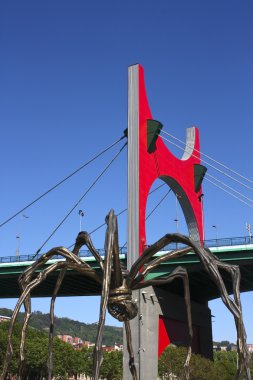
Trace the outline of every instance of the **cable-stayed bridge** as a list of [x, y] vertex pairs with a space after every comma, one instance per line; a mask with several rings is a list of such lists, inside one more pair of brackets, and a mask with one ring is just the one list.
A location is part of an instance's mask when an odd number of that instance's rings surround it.
[[[214, 239], [205, 241], [205, 246], [209, 248], [221, 261], [240, 266], [241, 274], [241, 292], [253, 290], [253, 242], [251, 237], [243, 237], [220, 239]], [[187, 268], [190, 284], [192, 301], [201, 302], [208, 301], [220, 297], [217, 287], [210, 279], [202, 267], [199, 260], [192, 251], [185, 256], [165, 262], [148, 275], [147, 279], [151, 279], [158, 278], [172, 272], [175, 267], [179, 265]], [[0, 298], [16, 298], [20, 296], [20, 291], [17, 280], [20, 274], [31, 265], [34, 261], [33, 255], [23, 255], [19, 257], [13, 256], [5, 256], [0, 258]], [[102, 292], [97, 283], [76, 272], [69, 270], [59, 291], [59, 296], [81, 296], [98, 295]], [[56, 272], [31, 293], [35, 297], [51, 297], [58, 274]], [[98, 264], [89, 250], [82, 250], [79, 255], [85, 261], [95, 269], [99, 270]], [[176, 281], [164, 287], [175, 294], [183, 295], [183, 288], [181, 283]], [[127, 257], [127, 248], [120, 248], [120, 256], [122, 267], [126, 267]], [[156, 256], [162, 256], [170, 250], [183, 247], [180, 244], [177, 248], [175, 244], [162, 249]], [[226, 276], [225, 281], [228, 290], [232, 293], [232, 284], [230, 276]], [[48, 261], [45, 267], [63, 258], [55, 256], [52, 260]], [[104, 249], [97, 250], [103, 258], [104, 256]]]
[[[203, 243], [204, 237], [203, 196], [201, 185], [207, 169], [200, 163], [200, 156], [204, 156], [203, 163], [247, 190], [253, 190], [251, 186], [252, 181], [225, 165], [200, 152], [199, 143], [199, 136], [197, 128], [187, 128], [187, 142], [181, 147], [177, 144], [182, 142], [168, 133], [163, 134], [161, 123], [153, 119], [148, 106], [143, 79], [142, 69], [136, 65], [132, 69], [131, 89], [129, 99], [129, 126], [122, 136], [104, 150], [97, 154], [45, 192], [2, 222], [0, 228], [4, 226], [68, 180], [113, 147], [122, 142], [120, 149], [116, 153], [86, 188], [82, 195], [74, 202], [60, 222], [53, 228], [35, 254], [25, 257], [19, 253], [14, 257], [2, 257], [0, 261], [0, 297], [7, 298], [19, 296], [18, 277], [26, 269], [39, 257], [53, 236], [57, 233], [73, 212], [78, 210], [86, 196], [96, 186], [128, 144], [128, 205], [121, 213], [128, 211], [128, 244], [122, 247], [120, 257], [122, 268], [130, 268], [142, 253], [147, 246], [146, 229], [146, 222], [170, 193], [175, 195], [176, 209], [180, 205], [184, 214], [189, 234], [192, 240]], [[139, 362], [139, 370], [143, 377], [151, 371], [157, 372], [150, 359], [155, 357], [156, 340], [161, 336], [164, 342], [159, 347], [165, 347], [169, 342], [164, 338], [167, 324], [173, 327], [173, 321], [177, 321], [179, 326], [174, 328], [180, 333], [184, 330], [186, 322], [182, 304], [183, 287], [180, 279], [173, 282], [161, 285], [156, 289], [140, 290], [137, 296], [139, 319], [135, 320], [133, 339], [135, 356]], [[187, 268], [189, 278], [194, 327], [197, 332], [194, 339], [193, 348], [207, 357], [211, 357], [211, 315], [206, 302], [220, 296], [216, 285], [204, 270], [195, 254], [189, 251], [187, 254], [161, 263], [155, 270], [150, 272], [145, 280], [150, 280], [167, 277], [178, 266]], [[247, 238], [234, 238], [223, 240], [205, 241], [205, 245], [224, 263], [239, 265], [241, 270], [241, 291], [253, 290], [253, 249], [251, 229]], [[68, 269], [58, 293], [60, 296], [101, 294], [101, 289], [93, 280]], [[251, 208], [253, 201], [248, 195], [208, 173], [204, 179]], [[157, 189], [151, 190], [151, 186], [157, 178], [162, 181], [171, 188], [159, 201], [151, 211], [146, 214], [146, 206], [149, 195]], [[59, 272], [54, 271], [32, 292], [32, 296], [43, 297], [52, 295]], [[224, 268], [219, 270], [228, 293], [232, 292], [232, 279]], [[173, 156], [163, 142], [168, 142], [184, 152], [181, 160]], [[83, 252], [83, 260], [89, 262], [90, 266], [99, 271], [98, 261]], [[147, 331], [152, 332], [150, 339], [154, 348], [147, 347]], [[45, 264], [44, 268], [63, 259], [55, 257]], [[158, 256], [178, 247], [167, 246], [165, 251], [157, 252]], [[102, 224], [90, 232], [90, 235], [105, 225]], [[157, 325], [158, 318], [162, 321], [160, 331]], [[102, 249], [99, 253], [103, 257], [104, 253]], [[178, 226], [177, 214], [175, 220]], [[140, 351], [147, 354], [140, 355]], [[177, 141], [172, 143], [171, 138]]]

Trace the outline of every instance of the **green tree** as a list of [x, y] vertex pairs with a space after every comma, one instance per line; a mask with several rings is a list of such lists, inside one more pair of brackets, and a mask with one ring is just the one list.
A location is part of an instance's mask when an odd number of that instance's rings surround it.
[[[9, 368], [9, 373], [14, 376], [17, 372], [18, 368], [19, 349], [21, 330], [21, 325], [17, 324], [14, 327], [14, 332], [12, 341], [13, 347], [13, 355]], [[2, 322], [4, 323], [0, 323], [0, 368], [2, 371], [6, 351], [7, 341], [8, 331], [9, 327], [9, 323], [7, 322]]]
[[104, 352], [103, 359], [103, 361], [100, 372], [100, 375], [102, 379], [111, 380], [119, 380], [123, 379], [123, 355], [121, 351], [113, 351], [109, 352]]
[[186, 356], [186, 349], [182, 347], [174, 348], [176, 347], [168, 346], [164, 351], [159, 360], [158, 365], [158, 371], [159, 377], [163, 380], [169, 379], [172, 374], [176, 376], [180, 379], [185, 377], [184, 365]]
[[[88, 373], [87, 369], [89, 368], [89, 374], [91, 373], [92, 363], [92, 354], [90, 350], [75, 351], [72, 346], [63, 342], [55, 337], [53, 347], [53, 374], [60, 379], [66, 379], [70, 376], [76, 376], [80, 373]], [[47, 334], [35, 329], [28, 328], [25, 344], [25, 358], [24, 377], [28, 380], [40, 380], [47, 375], [48, 338]], [[9, 374], [16, 375], [18, 370], [19, 356], [20, 337], [22, 325], [16, 324], [14, 328], [14, 332], [12, 341], [14, 354], [9, 370]], [[0, 323], [0, 369], [2, 369], [5, 356], [9, 323]]]
[[[224, 380], [233, 379], [234, 375], [234, 370], [233, 361], [229, 362], [230, 361], [226, 362], [226, 366], [221, 365], [221, 363], [215, 363], [211, 361], [196, 354], [192, 354], [190, 362], [190, 380], [211, 380], [215, 379]], [[184, 365], [187, 354], [186, 348], [182, 347], [177, 347], [177, 348], [168, 346], [165, 350], [161, 356], [159, 360], [158, 367], [158, 371], [160, 379], [164, 380], [169, 379], [171, 375], [175, 375], [178, 380], [185, 379], [185, 374]]]
[[63, 379], [69, 375], [73, 375], [73, 369], [75, 365], [74, 355], [74, 350], [71, 345], [61, 341], [60, 339], [56, 338], [54, 339], [53, 348], [53, 374], [54, 376], [60, 378], [58, 379]]
[[93, 349], [91, 348], [83, 347], [81, 351], [83, 367], [81, 373], [83, 373], [87, 376], [92, 376], [93, 364]]
[[46, 374], [47, 369], [46, 365], [47, 361], [47, 354], [48, 338], [46, 334], [32, 329], [28, 329], [27, 334], [27, 338], [25, 342], [25, 349], [26, 367], [25, 365], [26, 373], [26, 377], [30, 379], [39, 379], [43, 378]]
[[220, 370], [221, 374], [221, 379], [224, 380], [228, 380], [233, 379], [236, 373], [237, 367], [237, 352], [233, 351], [217, 351], [219, 352], [214, 352], [214, 366]]

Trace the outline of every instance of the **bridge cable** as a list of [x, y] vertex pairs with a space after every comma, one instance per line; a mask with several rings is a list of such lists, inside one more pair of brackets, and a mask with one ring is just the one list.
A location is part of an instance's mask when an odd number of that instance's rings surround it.
[[[245, 184], [239, 180], [230, 175], [222, 170], [211, 164], [209, 162], [202, 159], [201, 158], [201, 162], [202, 162], [219, 172], [227, 177], [240, 184], [244, 187], [253, 191], [253, 188]], [[183, 151], [185, 151], [185, 149], [177, 144], [168, 139], [164, 137], [160, 137], [164, 140], [175, 146]], [[196, 155], [192, 154], [193, 157], [198, 158]], [[188, 147], [193, 148], [192, 147], [188, 145]], [[192, 149], [195, 150], [197, 151], [196, 149]]]
[[81, 197], [74, 205], [69, 211], [66, 215], [53, 231], [41, 246], [36, 252], [33, 257], [34, 258], [39, 254], [41, 250], [56, 232], [71, 214], [80, 203], [83, 199], [95, 185], [98, 181], [108, 169], [120, 154], [124, 149], [127, 145], [127, 142], [126, 142], [117, 153], [105, 167], [102, 171], [96, 178], [93, 182]]
[[109, 146], [96, 155], [86, 162], [73, 172], [71, 173], [52, 187], [38, 197], [23, 208], [10, 217], [6, 220], [0, 224], [0, 228], [2, 227], [31, 206], [37, 202], [52, 191], [58, 187], [70, 178], [87, 166], [109, 150], [116, 145], [124, 138], [127, 137], [124, 135], [119, 139]]
[[226, 184], [222, 181], [213, 176], [208, 173], [206, 173], [206, 176], [211, 178], [222, 185], [223, 186], [229, 189], [235, 193], [236, 193], [242, 197], [243, 198], [253, 203], [253, 200], [250, 198], [246, 196], [240, 192], [236, 190], [230, 186]]
[[[91, 235], [92, 234], [107, 224], [105, 222], [93, 230], [89, 233]], [[149, 195], [150, 195], [165, 185], [165, 183], [164, 183], [160, 185], [150, 192]], [[116, 215], [117, 217], [121, 215], [122, 214], [127, 211], [127, 208], [125, 208], [125, 209], [121, 211], [117, 214]]]
[[147, 221], [149, 218], [160, 205], [168, 195], [171, 191], [172, 189], [170, 188], [167, 192], [161, 199], [153, 209], [147, 216], [145, 220]]
[[[227, 166], [220, 162], [216, 160], [210, 156], [204, 153], [197, 149], [193, 149], [198, 153], [207, 158], [211, 161], [221, 166], [225, 169], [236, 175], [241, 178], [250, 183], [253, 184], [253, 181]], [[160, 131], [163, 132], [163, 133], [178, 141], [184, 145], [190, 148], [192, 148], [191, 146], [178, 138], [167, 132], [163, 130]]]
[[[223, 185], [224, 186], [228, 188], [234, 192], [238, 194], [242, 197], [250, 201], [251, 202], [253, 202], [253, 200], [247, 197], [241, 193], [231, 187], [227, 185], [223, 182], [214, 177], [207, 173], [206, 175], [208, 178], [208, 176], [212, 178]], [[249, 207], [253, 207], [253, 206], [240, 198], [232, 193], [230, 191], [226, 190], [220, 186], [215, 184], [214, 182], [207, 178], [206, 179], [207, 181], [211, 183], [225, 192], [229, 194], [243, 203], [249, 206]], [[222, 173], [229, 177], [232, 177], [230, 176], [219, 169], [215, 167], [209, 163], [204, 160], [200, 160], [203, 162]], [[179, 148], [179, 149], [184, 150], [184, 149], [173, 142], [165, 138], [162, 138], [165, 140]], [[192, 154], [192, 156], [198, 158], [196, 155]], [[246, 185], [242, 184], [246, 187], [252, 189]], [[239, 182], [235, 179], [233, 179], [237, 182]]]
[[[90, 232], [89, 231], [89, 235], [91, 235], [106, 225], [106, 222], [104, 222], [104, 223], [100, 225], [94, 229]], [[162, 187], [166, 185], [165, 183], [164, 183], [160, 185], [150, 192], [149, 195], [150, 195]], [[121, 215], [127, 211], [127, 208], [126, 208], [122, 210], [117, 214], [116, 215], [117, 217]], [[72, 245], [67, 248], [70, 249], [74, 246], [74, 242]]]
[[227, 193], [233, 197], [237, 199], [241, 202], [252, 208], [253, 208], [253, 205], [250, 204], [238, 197], [234, 194], [223, 188], [215, 183], [211, 180], [207, 178], [206, 177], [206, 181], [210, 182], [212, 184], [216, 187], [222, 190]]
[[[146, 216], [145, 220], [146, 222], [153, 213], [161, 204], [165, 199], [171, 191], [172, 189], [170, 188], [167, 192], [160, 200], [147, 216]], [[125, 244], [120, 248], [124, 248], [126, 246], [127, 242], [125, 242]], [[158, 188], [154, 190], [154, 191], [158, 189]], [[162, 186], [161, 184], [160, 188]]]

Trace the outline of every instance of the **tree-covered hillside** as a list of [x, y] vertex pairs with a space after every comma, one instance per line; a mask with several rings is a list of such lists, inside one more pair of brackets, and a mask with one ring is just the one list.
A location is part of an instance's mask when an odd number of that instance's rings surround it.
[[[55, 335], [64, 334], [78, 337], [86, 341], [95, 342], [97, 330], [97, 323], [88, 324], [81, 322], [72, 320], [68, 318], [60, 318], [56, 316], [55, 319]], [[103, 344], [110, 346], [114, 345], [115, 343], [122, 344], [123, 338], [122, 327], [105, 326], [103, 337]], [[50, 323], [49, 314], [45, 314], [39, 311], [35, 311], [32, 315], [29, 322], [29, 326], [44, 331], [48, 331]], [[0, 315], [12, 317], [12, 310], [4, 308], [0, 308]], [[21, 312], [19, 314], [18, 321], [21, 322], [25, 313]]]

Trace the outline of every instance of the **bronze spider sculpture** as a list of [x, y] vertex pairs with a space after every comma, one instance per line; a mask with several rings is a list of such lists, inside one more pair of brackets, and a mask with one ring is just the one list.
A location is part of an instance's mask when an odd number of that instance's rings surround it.
[[[21, 290], [21, 295], [13, 312], [9, 329], [6, 355], [1, 380], [6, 380], [9, 365], [13, 354], [12, 341], [13, 327], [22, 303], [25, 307], [25, 317], [23, 322], [20, 349], [19, 380], [23, 379], [23, 371], [25, 366], [24, 345], [27, 325], [31, 314], [31, 291], [40, 284], [54, 271], [60, 270], [52, 297], [50, 311], [50, 327], [48, 353], [48, 379], [51, 380], [53, 367], [52, 350], [54, 319], [54, 303], [67, 269], [75, 270], [96, 281], [102, 287], [98, 329], [93, 358], [93, 380], [99, 380], [99, 372], [102, 361], [102, 337], [107, 307], [110, 314], [117, 319], [124, 322], [127, 340], [127, 347], [129, 355], [129, 366], [133, 380], [137, 380], [137, 372], [135, 367], [131, 336], [130, 320], [137, 316], [138, 310], [136, 303], [132, 299], [132, 290], [169, 283], [178, 278], [182, 279], [184, 288], [184, 294], [186, 305], [189, 334], [189, 341], [188, 352], [185, 363], [185, 369], [186, 379], [189, 379], [189, 365], [191, 353], [191, 343], [193, 332], [192, 328], [189, 285], [187, 270], [179, 266], [165, 277], [153, 280], [144, 280], [148, 273], [162, 263], [171, 259], [182, 256], [193, 250], [201, 261], [204, 267], [218, 287], [223, 301], [234, 317], [237, 331], [238, 359], [239, 364], [235, 379], [240, 379], [245, 370], [246, 380], [251, 380], [249, 365], [249, 355], [246, 344], [246, 336], [243, 322], [239, 288], [240, 282], [240, 272], [238, 266], [221, 263], [208, 249], [204, 249], [199, 243], [186, 236], [177, 233], [167, 234], [155, 243], [147, 248], [137, 260], [129, 271], [121, 269], [119, 255], [117, 218], [112, 209], [106, 218], [107, 228], [105, 240], [105, 256], [104, 261], [95, 248], [88, 233], [83, 231], [78, 234], [74, 248], [72, 252], [63, 247], [54, 248], [44, 254], [27, 269], [23, 273], [18, 280]], [[77, 256], [82, 245], [86, 245], [95, 258], [101, 270], [97, 272]], [[233, 286], [233, 299], [229, 296], [219, 270], [225, 270], [232, 276]], [[187, 247], [174, 250], [154, 258], [156, 253], [171, 242], [182, 243]], [[61, 255], [65, 260], [56, 262], [43, 269], [44, 265], [55, 255]]]

